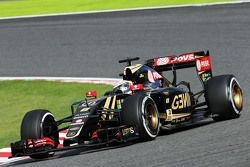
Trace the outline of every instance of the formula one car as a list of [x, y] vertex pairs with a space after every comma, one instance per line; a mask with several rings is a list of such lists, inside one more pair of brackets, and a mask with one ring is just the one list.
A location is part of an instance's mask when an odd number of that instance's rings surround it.
[[[31, 158], [40, 159], [52, 156], [55, 151], [85, 147], [101, 147], [114, 144], [124, 143], [129, 141], [138, 140], [142, 141], [151, 140], [156, 138], [160, 130], [166, 129], [170, 129], [191, 124], [206, 118], [211, 118], [217, 121], [238, 118], [243, 108], [243, 93], [238, 81], [233, 75], [212, 76], [212, 72], [209, 52], [200, 52], [190, 53], [177, 56], [172, 56], [160, 57], [147, 60], [145, 64], [140, 64], [132, 65], [131, 62], [140, 58], [129, 58], [119, 61], [119, 63], [128, 63], [121, 75], [123, 78], [123, 82], [110, 91], [106, 92], [104, 96], [100, 98], [96, 98], [96, 91], [86, 92], [86, 99], [73, 103], [71, 107], [72, 113], [67, 117], [57, 121], [50, 111], [38, 109], [27, 112], [22, 121], [21, 128], [21, 140], [11, 144], [12, 157], [25, 156], [30, 156]], [[196, 93], [192, 92], [189, 83], [185, 81], [176, 82], [176, 70], [191, 67], [195, 67], [199, 78], [204, 89]], [[59, 142], [59, 132], [67, 128], [67, 133], [64, 139], [62, 148], [58, 148]], [[162, 75], [164, 71], [173, 71], [173, 79], [170, 81]], [[67, 122], [69, 126], [60, 129], [58, 126]]]

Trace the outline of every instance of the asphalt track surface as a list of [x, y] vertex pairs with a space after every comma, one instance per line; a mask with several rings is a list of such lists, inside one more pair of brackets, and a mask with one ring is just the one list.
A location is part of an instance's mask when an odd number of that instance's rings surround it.
[[[212, 56], [213, 71], [215, 75], [232, 73], [236, 75], [244, 90], [244, 111], [239, 119], [215, 123], [209, 120], [196, 126], [169, 132], [165, 132], [154, 141], [139, 143], [119, 148], [93, 152], [85, 154], [84, 150], [78, 150], [60, 153], [55, 158], [42, 161], [25, 160], [17, 162], [11, 165], [44, 167], [49, 166], [107, 166], [111, 167], [140, 166], [146, 167], [161, 166], [221, 166], [225, 167], [232, 166], [250, 166], [250, 117], [249, 110], [250, 102], [249, 97], [250, 87], [249, 83], [250, 45], [250, 4], [240, 4], [238, 5], [225, 5], [206, 7], [190, 7], [184, 8], [112, 13], [42, 18], [5, 21], [0, 21], [0, 76], [38, 76], [103, 77], [117, 77], [122, 70], [117, 61], [122, 58], [130, 56], [139, 56], [143, 60], [156, 56], [162, 56], [172, 54], [179, 54], [185, 52], [209, 49]], [[182, 78], [187, 78], [196, 83], [194, 72], [189, 70], [183, 70], [179, 73], [179, 82]]]

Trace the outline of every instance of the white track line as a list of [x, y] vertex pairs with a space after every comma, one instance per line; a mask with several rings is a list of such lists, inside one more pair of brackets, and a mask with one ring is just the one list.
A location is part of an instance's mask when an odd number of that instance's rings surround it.
[[0, 165], [9, 165], [7, 164], [12, 163], [20, 160], [29, 159], [29, 157], [19, 157], [10, 159], [6, 158], [1, 158], [0, 156]]
[[10, 147], [6, 148], [0, 149], [0, 153], [3, 152], [11, 152], [11, 148]]
[[0, 77], [0, 81], [13, 80], [25, 80], [29, 81], [36, 80], [55, 81], [62, 82], [69, 82], [86, 83], [100, 83], [112, 85], [117, 85], [120, 81], [121, 83], [122, 79], [112, 78], [102, 78], [84, 77], [83, 78], [77, 77]]
[[88, 14], [105, 13], [116, 12], [135, 11], [145, 10], [160, 9], [178, 8], [187, 7], [197, 7], [208, 6], [221, 5], [232, 4], [249, 3], [250, 1], [250, 0], [240, 0], [238, 1], [224, 2], [206, 3], [195, 4], [177, 5], [163, 6], [149, 7], [135, 8], [123, 9], [105, 10], [88, 11], [84, 12], [70, 12], [64, 13], [48, 14], [36, 15], [22, 16], [4, 17], [0, 18], [0, 20], [21, 19], [26, 18], [49, 17], [52, 16], [62, 16], [77, 15]]

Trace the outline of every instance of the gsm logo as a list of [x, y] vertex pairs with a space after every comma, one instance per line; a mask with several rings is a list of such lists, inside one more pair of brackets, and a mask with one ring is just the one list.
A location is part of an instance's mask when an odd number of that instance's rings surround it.
[[184, 93], [182, 94], [176, 95], [173, 100], [172, 104], [172, 108], [173, 110], [185, 108], [191, 106], [191, 104], [190, 95], [188, 93]]

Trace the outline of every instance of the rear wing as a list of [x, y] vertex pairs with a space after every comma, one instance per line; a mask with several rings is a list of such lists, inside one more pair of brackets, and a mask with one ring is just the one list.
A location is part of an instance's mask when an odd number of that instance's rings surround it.
[[147, 60], [146, 65], [149, 66], [154, 69], [158, 72], [169, 71], [171, 70], [174, 71], [177, 69], [181, 69], [193, 67], [196, 67], [196, 70], [199, 77], [202, 82], [203, 83], [204, 83], [212, 77], [212, 70], [210, 56], [209, 52], [208, 50], [205, 54], [204, 50], [199, 52], [189, 53], [182, 54], [178, 56], [172, 56], [160, 57], [152, 59]]

